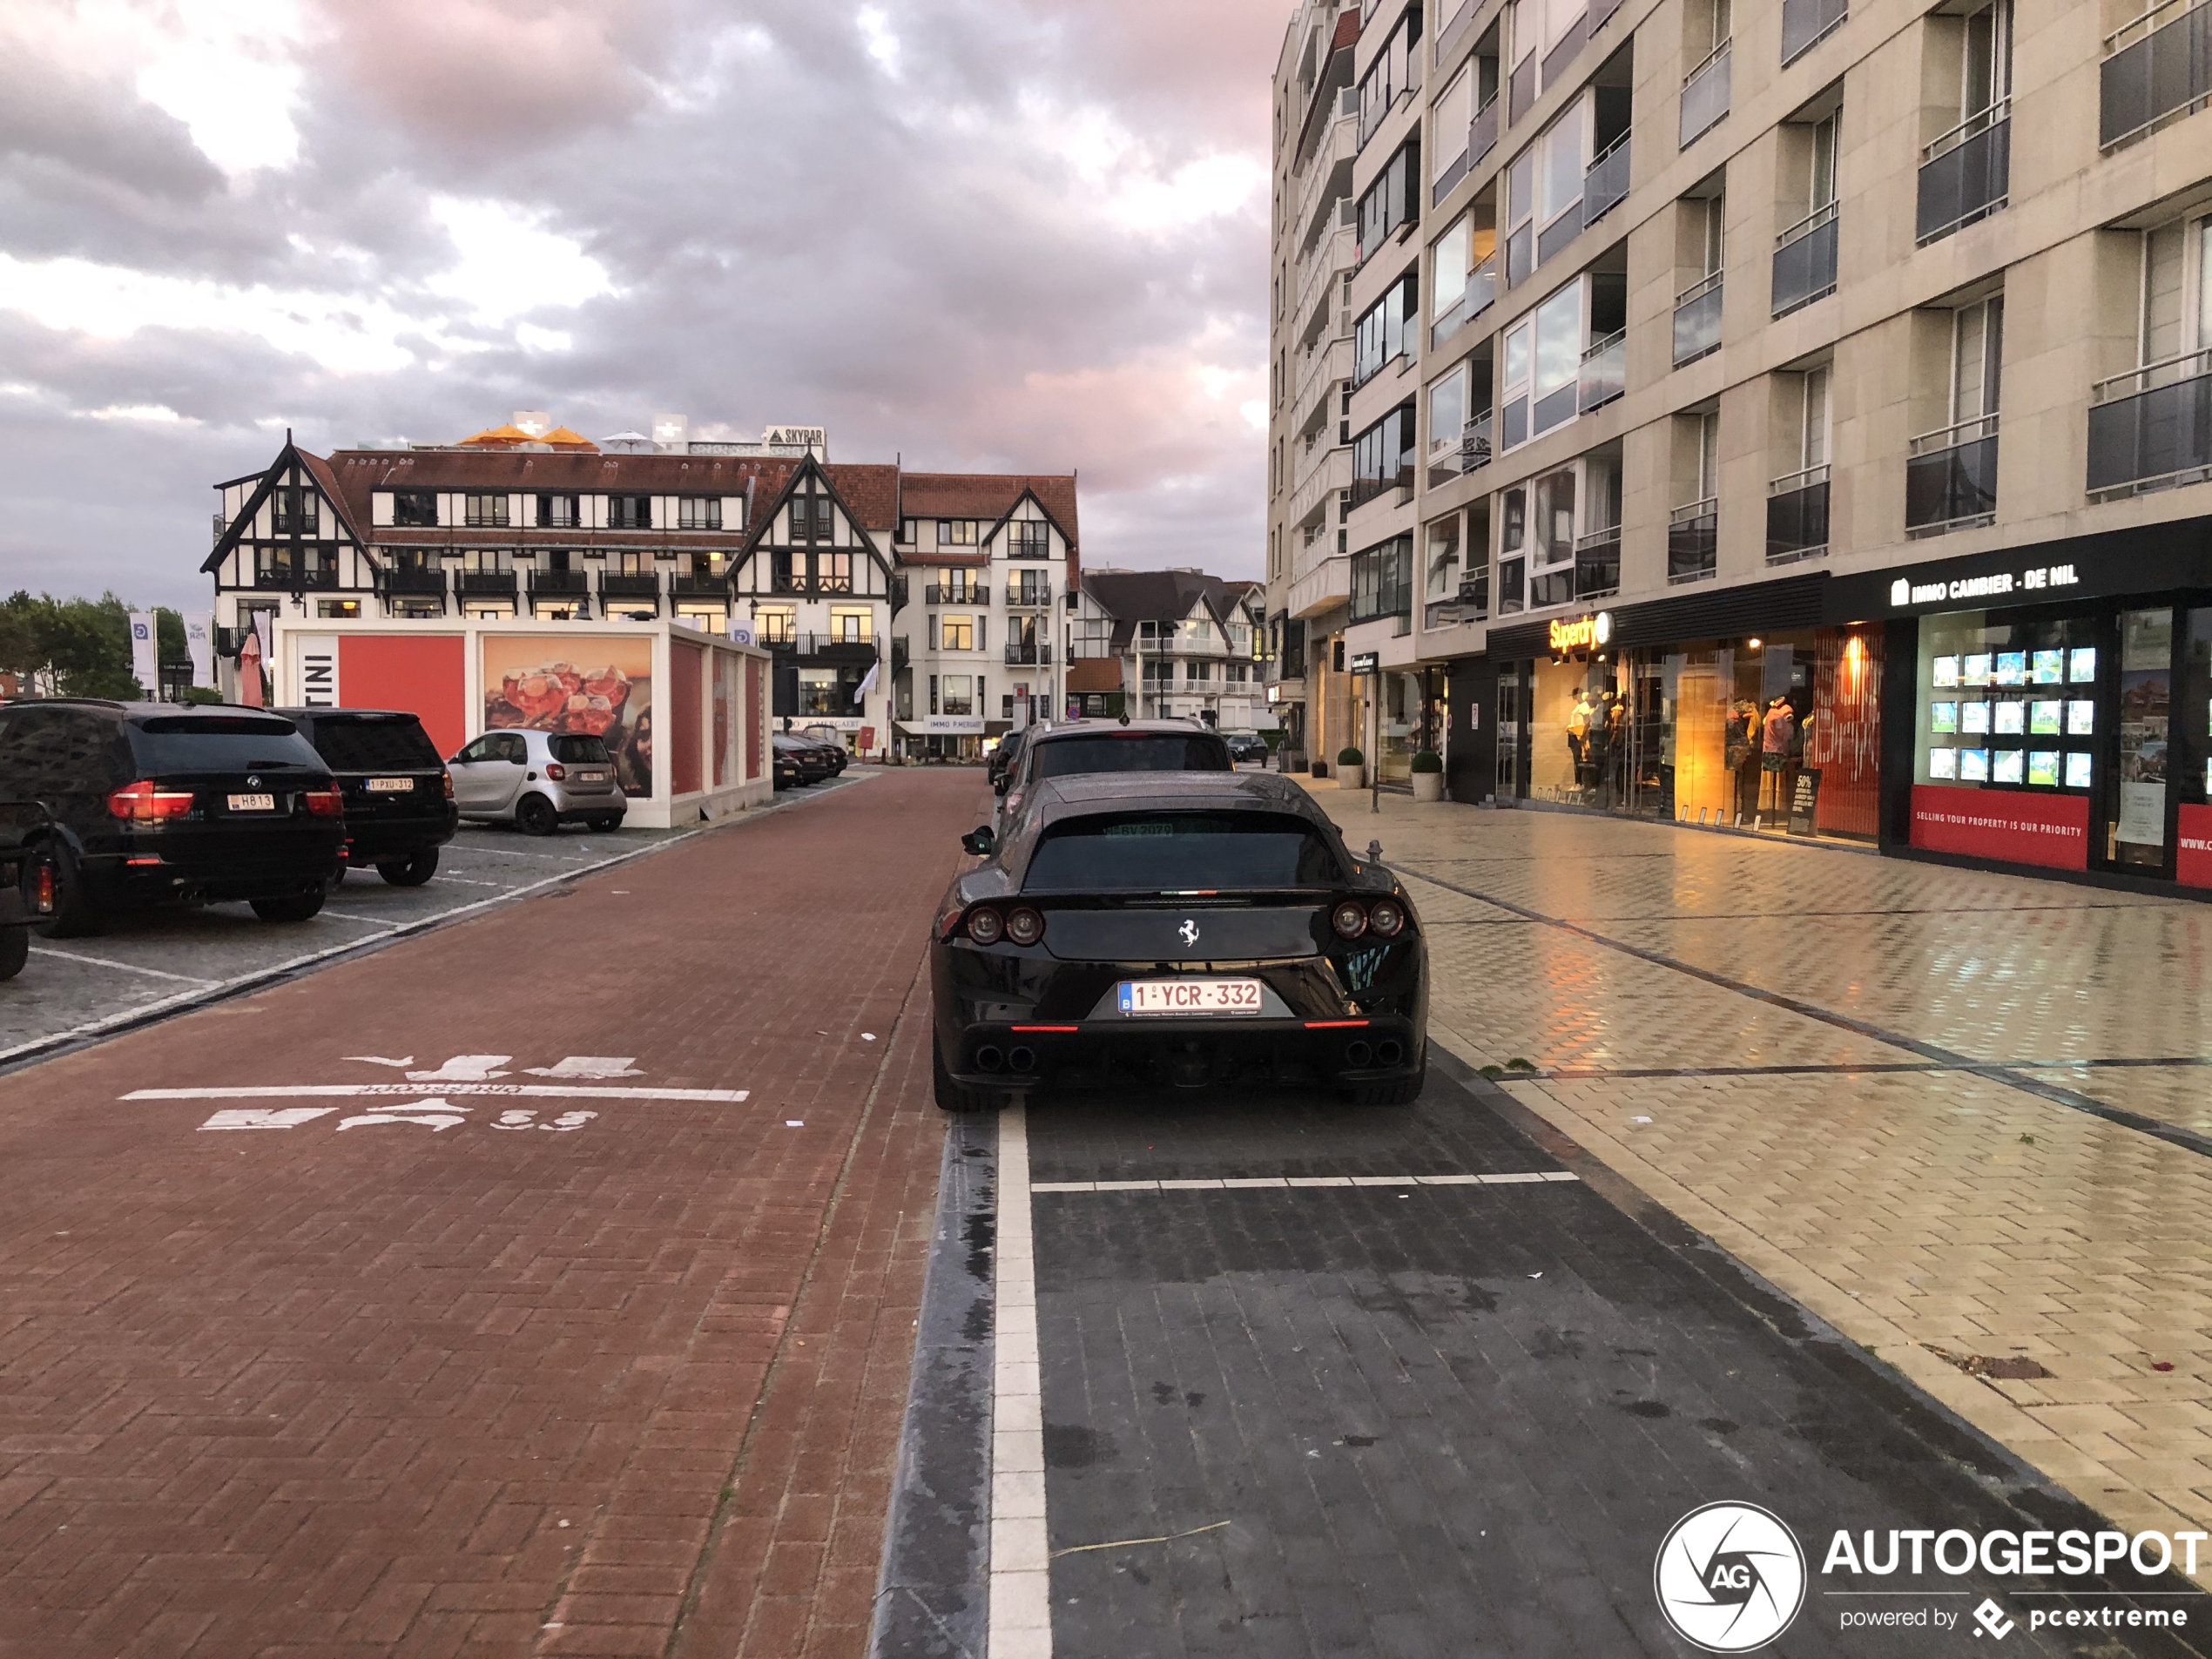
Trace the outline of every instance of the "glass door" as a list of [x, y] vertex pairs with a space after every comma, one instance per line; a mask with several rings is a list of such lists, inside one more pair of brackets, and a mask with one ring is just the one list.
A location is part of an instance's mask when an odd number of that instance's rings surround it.
[[2122, 611], [2119, 618], [2115, 771], [2105, 833], [2106, 859], [2112, 867], [2143, 874], [2162, 874], [2169, 872], [2169, 733], [2172, 704], [2173, 613], [2169, 608]]

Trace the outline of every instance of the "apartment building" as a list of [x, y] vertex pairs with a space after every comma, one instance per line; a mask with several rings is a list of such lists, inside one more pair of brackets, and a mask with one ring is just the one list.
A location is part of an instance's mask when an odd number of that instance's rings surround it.
[[1266, 704], [1264, 594], [1261, 583], [1219, 579], [1192, 567], [1141, 572], [1104, 568], [1083, 572], [1070, 627], [1068, 700], [1069, 715], [1098, 718], [1128, 713], [1133, 717], [1191, 718], [1226, 732], [1252, 732], [1278, 724]]
[[2132, 0], [1473, 0], [1434, 12], [1393, 0], [1301, 5], [1277, 64], [1268, 612], [1281, 643], [1274, 693], [1303, 721], [1314, 755], [1368, 738], [1387, 777], [1413, 745], [1442, 747], [1455, 798], [1538, 800], [2197, 887], [2212, 878], [2212, 5]]

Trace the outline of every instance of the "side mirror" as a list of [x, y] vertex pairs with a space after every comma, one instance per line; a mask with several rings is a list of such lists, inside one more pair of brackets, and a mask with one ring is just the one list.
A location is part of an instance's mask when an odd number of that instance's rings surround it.
[[993, 786], [995, 792], [1001, 797], [1006, 796], [1011, 783], [1010, 774], [1007, 772], [1001, 772]]
[[995, 835], [992, 830], [988, 826], [981, 826], [961, 838], [961, 844], [965, 851], [975, 856], [983, 857], [990, 856], [995, 849]]

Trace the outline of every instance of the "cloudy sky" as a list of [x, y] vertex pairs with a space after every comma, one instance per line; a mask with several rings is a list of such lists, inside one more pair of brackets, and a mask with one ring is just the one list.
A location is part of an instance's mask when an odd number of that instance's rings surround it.
[[697, 435], [753, 437], [770, 421], [826, 424], [836, 460], [903, 460], [911, 469], [1080, 470], [1086, 562], [1260, 574], [1264, 531], [1268, 84], [1288, 0], [6, 0], [0, 15], [0, 588], [120, 593], [137, 603], [203, 605], [213, 483], [265, 466], [288, 426], [317, 451], [367, 441], [448, 441], [530, 408], [597, 437], [683, 411]]

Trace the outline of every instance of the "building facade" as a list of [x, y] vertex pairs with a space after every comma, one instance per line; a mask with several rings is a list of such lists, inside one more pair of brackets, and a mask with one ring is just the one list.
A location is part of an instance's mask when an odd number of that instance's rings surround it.
[[1366, 0], [1300, 7], [1277, 68], [1269, 612], [1285, 637], [1277, 693], [1315, 732], [1378, 734], [1386, 776], [1404, 745], [1442, 747], [1454, 797], [1544, 799], [1669, 819], [1849, 836], [1898, 848], [2202, 886], [2212, 813], [2212, 129], [2202, 6], [2033, 0], [1474, 0], [1441, 9]]
[[935, 752], [959, 753], [1008, 728], [1016, 698], [1057, 705], [1065, 597], [1080, 581], [1074, 477], [907, 473], [894, 464], [829, 462], [821, 428], [774, 428], [758, 443], [694, 440], [682, 415], [656, 415], [651, 434], [624, 434], [595, 444], [526, 411], [461, 443], [307, 454], [289, 441], [267, 468], [221, 483], [210, 556], [225, 691], [236, 691], [239, 656], [258, 620], [523, 619], [549, 623], [669, 618], [712, 633], [749, 633], [773, 654], [773, 714], [794, 725], [833, 730], [858, 752], [898, 753], [936, 736]]
[[1190, 568], [1143, 572], [1103, 569], [1084, 572], [1070, 630], [1069, 712], [1094, 718], [1126, 713], [1136, 717], [1191, 718], [1226, 732], [1251, 732], [1277, 725], [1266, 702], [1264, 592], [1260, 583], [1223, 580]]

